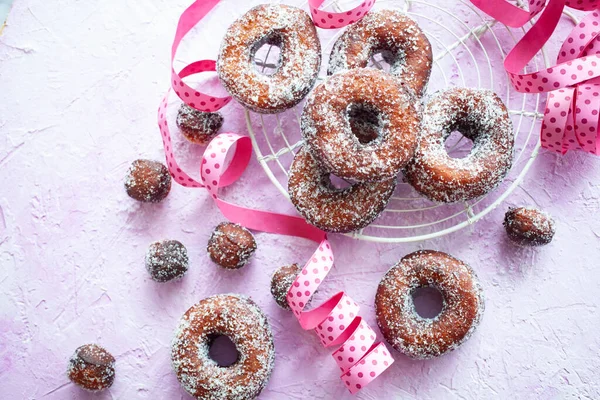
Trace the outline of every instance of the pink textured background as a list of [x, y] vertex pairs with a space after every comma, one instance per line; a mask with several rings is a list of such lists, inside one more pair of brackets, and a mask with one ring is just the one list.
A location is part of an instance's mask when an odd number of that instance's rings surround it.
[[[209, 232], [222, 219], [205, 192], [175, 186], [165, 203], [147, 206], [128, 199], [121, 184], [129, 162], [140, 157], [162, 160], [160, 139], [155, 123], [155, 110], [169, 82], [168, 53], [177, 18], [189, 0], [114, 1], [20, 0], [14, 5], [0, 43], [0, 203], [0, 399], [188, 399], [170, 369], [169, 346], [178, 319], [189, 306], [210, 294], [239, 291], [251, 296], [267, 313], [274, 333], [277, 356], [273, 375], [261, 399], [349, 398], [328, 350], [322, 348], [313, 333], [302, 331], [292, 316], [276, 307], [268, 291], [269, 276], [279, 265], [306, 260], [315, 246], [307, 241], [258, 233], [259, 250], [249, 266], [235, 273], [218, 270], [204, 254]], [[507, 205], [532, 204], [526, 193], [518, 188], [503, 206], [469, 229], [426, 243], [395, 245], [365, 243], [333, 235], [336, 265], [318, 298], [344, 288], [362, 306], [362, 315], [375, 327], [372, 303], [377, 283], [385, 271], [405, 254], [424, 247], [446, 251], [470, 263], [479, 274], [487, 300], [483, 322], [471, 340], [460, 349], [437, 360], [413, 361], [396, 352], [396, 364], [357, 397], [363, 399], [512, 398], [525, 399], [600, 398], [599, 273], [600, 237], [600, 159], [579, 152], [561, 158], [543, 151], [522, 185], [557, 220], [558, 232], [554, 243], [540, 250], [520, 250], [507, 243], [500, 223]], [[95, 396], [72, 386], [65, 377], [66, 361], [78, 345], [98, 341], [117, 357], [117, 378], [111, 390]], [[142, 262], [149, 242], [165, 238], [179, 239], [188, 247], [192, 268], [182, 282], [158, 285], [149, 279]], [[242, 180], [226, 193], [229, 199], [256, 207], [274, 204], [276, 209], [291, 211], [254, 161]], [[196, 58], [215, 55], [218, 39], [227, 25], [223, 21], [220, 32], [207, 32], [191, 45]], [[226, 107], [226, 131], [246, 132], [240, 106]], [[226, 0], [218, 12], [234, 17], [255, 2]], [[179, 150], [188, 155], [183, 164], [193, 167], [199, 152], [182, 143]], [[552, 56], [571, 25], [564, 21], [550, 47]]]

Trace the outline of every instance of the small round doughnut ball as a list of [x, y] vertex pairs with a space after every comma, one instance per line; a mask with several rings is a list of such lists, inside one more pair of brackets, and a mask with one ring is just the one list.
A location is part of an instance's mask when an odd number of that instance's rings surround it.
[[146, 254], [145, 262], [146, 268], [154, 281], [161, 282], [165, 282], [180, 278], [188, 271], [189, 261], [186, 247], [181, 242], [174, 240], [165, 240], [156, 242], [150, 245]]
[[509, 209], [505, 215], [504, 224], [509, 239], [517, 245], [530, 247], [535, 246], [540, 246], [548, 244], [552, 241], [555, 233], [555, 224], [553, 219], [546, 213], [534, 208], [520, 207]]
[[78, 348], [70, 359], [68, 367], [67, 374], [70, 380], [77, 385], [89, 391], [100, 391], [108, 388], [113, 385], [115, 374], [115, 358], [106, 350], [102, 347], [95, 344], [87, 344]]
[[133, 162], [128, 171], [125, 181], [125, 188], [129, 196], [137, 201], [155, 203], [162, 201], [169, 194], [171, 187], [171, 177], [166, 166], [159, 162], [150, 160], [138, 159]]
[[287, 266], [282, 266], [275, 271], [271, 279], [271, 293], [276, 303], [282, 308], [286, 310], [291, 310], [287, 302], [287, 295], [290, 288], [300, 272], [302, 271], [302, 268], [297, 265], [299, 264], [294, 264]]
[[222, 128], [224, 120], [223, 116], [219, 113], [203, 112], [195, 109], [184, 103], [179, 109], [176, 120], [177, 125], [186, 139], [192, 143], [201, 145], [205, 145], [213, 138], [217, 135], [218, 131]]
[[225, 222], [218, 225], [213, 232], [208, 243], [207, 250], [213, 262], [226, 269], [238, 269], [247, 264], [250, 258], [256, 250], [257, 246], [256, 242], [252, 233], [245, 228], [237, 224]]

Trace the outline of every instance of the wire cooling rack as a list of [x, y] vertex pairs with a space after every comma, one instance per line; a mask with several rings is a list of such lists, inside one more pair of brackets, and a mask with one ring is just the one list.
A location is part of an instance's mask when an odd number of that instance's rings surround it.
[[[516, 92], [509, 83], [502, 66], [506, 53], [523, 36], [524, 30], [515, 31], [491, 20], [466, 0], [379, 0], [373, 9], [399, 9], [417, 21], [431, 42], [434, 56], [432, 74], [427, 93], [431, 94], [443, 88], [459, 86], [493, 89], [504, 100], [513, 122], [515, 131], [515, 150], [513, 167], [502, 184], [495, 190], [483, 197], [462, 203], [438, 204], [423, 198], [399, 176], [399, 184], [385, 211], [368, 227], [346, 235], [363, 240], [381, 242], [411, 242], [430, 239], [454, 232], [473, 224], [503, 202], [523, 179], [539, 152], [539, 127], [543, 112], [540, 95], [526, 95]], [[246, 111], [246, 121], [257, 159], [268, 177], [279, 191], [288, 199], [287, 182], [288, 170], [295, 154], [303, 144], [299, 124], [302, 107], [301, 103], [298, 107], [276, 115], [263, 115]], [[256, 64], [265, 74], [276, 67], [278, 48], [266, 46], [257, 52]], [[323, 66], [317, 84], [325, 79], [329, 55], [334, 42], [343, 31], [331, 32], [319, 30], [323, 45]], [[456, 158], [468, 154], [470, 143], [460, 135], [453, 134], [445, 144], [450, 154]], [[528, 67], [532, 71], [549, 65], [546, 52], [542, 50]], [[357, 1], [328, 1], [324, 6], [337, 11], [351, 8]], [[371, 67], [386, 68], [380, 55], [375, 55], [371, 61]]]

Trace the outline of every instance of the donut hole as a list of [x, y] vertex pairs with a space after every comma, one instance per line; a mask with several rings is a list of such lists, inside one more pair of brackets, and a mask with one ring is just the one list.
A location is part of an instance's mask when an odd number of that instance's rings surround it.
[[447, 153], [450, 157], [456, 159], [460, 159], [468, 157], [471, 153], [474, 145], [473, 141], [458, 130], [453, 130], [445, 139], [444, 145]]
[[209, 357], [221, 367], [228, 367], [236, 363], [239, 357], [239, 354], [233, 341], [227, 335], [213, 335], [209, 337], [208, 350]]
[[275, 74], [280, 68], [282, 61], [282, 55], [281, 48], [283, 41], [283, 37], [276, 33], [274, 33], [256, 42], [252, 48], [251, 53], [254, 66], [256, 72], [262, 75], [271, 76]]
[[383, 119], [380, 111], [374, 107], [367, 104], [357, 103], [359, 104], [350, 104], [347, 111], [348, 120], [351, 128], [352, 133], [356, 136], [359, 142], [364, 145], [371, 144], [381, 137], [383, 126]]
[[442, 311], [444, 303], [444, 299], [442, 293], [435, 286], [424, 286], [416, 289], [411, 293], [415, 311], [421, 318], [432, 319], [438, 316]]
[[398, 57], [397, 53], [387, 49], [382, 49], [378, 50], [375, 50], [372, 54], [369, 61], [368, 66], [382, 70], [388, 73], [390, 73], [395, 66]]
[[351, 187], [353, 183], [349, 181], [339, 177], [333, 174], [329, 174], [323, 178], [328, 186], [330, 186], [341, 191]]

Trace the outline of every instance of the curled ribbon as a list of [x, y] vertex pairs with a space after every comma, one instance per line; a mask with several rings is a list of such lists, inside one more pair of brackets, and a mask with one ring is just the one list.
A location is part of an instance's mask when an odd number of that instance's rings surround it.
[[[169, 90], [158, 108], [158, 124], [161, 134], [168, 168], [175, 181], [183, 186], [206, 189], [225, 218], [253, 230], [305, 238], [317, 242], [319, 246], [296, 279], [288, 293], [288, 303], [303, 329], [315, 331], [324, 346], [341, 346], [332, 354], [342, 372], [341, 378], [352, 394], [356, 393], [387, 369], [394, 361], [384, 343], [375, 341], [376, 335], [372, 328], [358, 316], [359, 305], [342, 291], [338, 293], [321, 305], [309, 311], [303, 311], [311, 297], [333, 267], [334, 259], [331, 247], [324, 232], [308, 224], [303, 218], [243, 207], [227, 202], [219, 197], [219, 188], [229, 185], [237, 181], [248, 165], [252, 154], [250, 138], [232, 133], [221, 133], [209, 143], [202, 157], [200, 168], [201, 182], [195, 180], [180, 168], [174, 156], [172, 141], [167, 119]], [[173, 89], [185, 103], [195, 108], [205, 107], [215, 111], [230, 101], [222, 98], [211, 100], [210, 96], [195, 91], [182, 82], [181, 78], [200, 72], [214, 70], [215, 61], [203, 60], [187, 65], [173, 80]], [[172, 52], [172, 60], [180, 42], [187, 32], [209, 12], [220, 0], [200, 0], [191, 5], [180, 17]], [[227, 166], [227, 154], [233, 153]]]
[[[470, 0], [474, 5], [492, 17], [508, 26], [519, 28], [541, 13], [539, 19], [510, 52], [505, 59], [504, 66], [515, 89], [523, 93], [548, 93], [541, 132], [542, 147], [563, 154], [570, 150], [582, 150], [596, 155], [600, 154], [599, 112], [600, 108], [600, 42], [600, 14], [597, 9], [600, 5], [600, 0], [550, 0], [529, 0], [529, 12], [503, 0]], [[565, 6], [584, 11], [592, 11], [571, 32], [560, 49], [556, 66], [531, 73], [521, 73], [547, 41], [555, 30]]]

